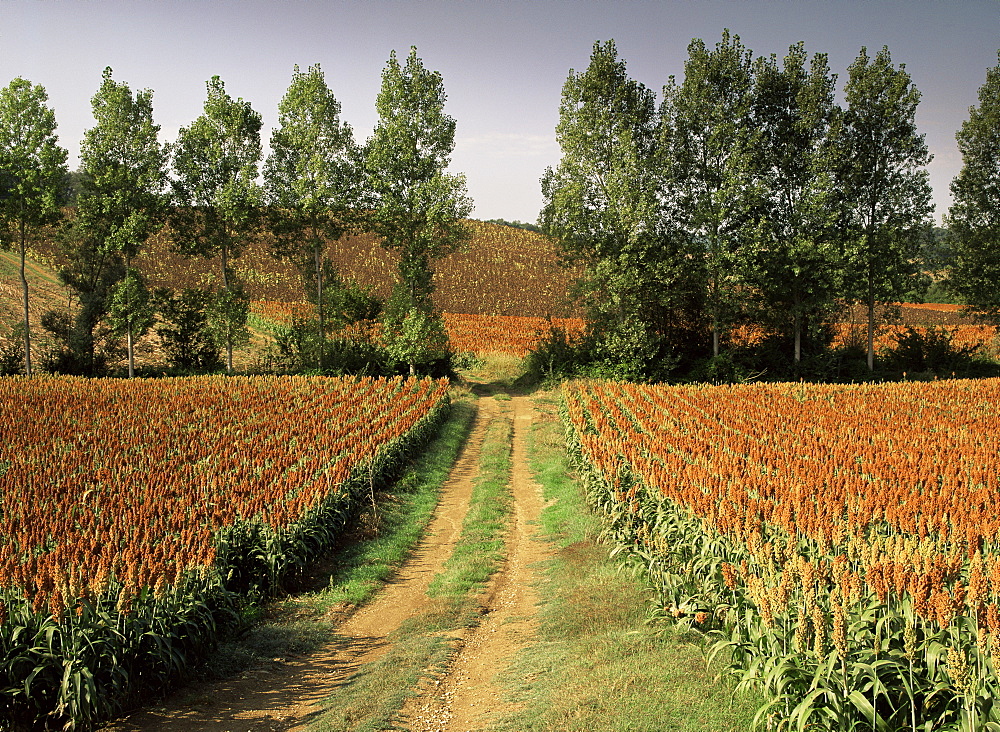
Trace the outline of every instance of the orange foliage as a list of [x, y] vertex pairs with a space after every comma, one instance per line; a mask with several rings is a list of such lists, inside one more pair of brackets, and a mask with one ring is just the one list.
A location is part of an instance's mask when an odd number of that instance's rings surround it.
[[474, 315], [445, 313], [444, 319], [452, 349], [458, 352], [469, 352], [477, 354], [498, 353], [523, 356], [530, 352], [553, 327], [564, 331], [571, 336], [579, 334], [584, 330], [585, 322], [578, 318], [554, 318]]
[[[996, 329], [991, 326], [963, 324], [965, 325], [942, 325], [932, 326], [952, 334], [952, 344], [959, 347], [988, 347], [996, 338]], [[890, 350], [896, 346], [898, 337], [902, 335], [910, 328], [919, 333], [926, 334], [929, 327], [916, 325], [892, 324], [883, 324], [876, 329], [874, 345], [876, 351]], [[854, 324], [840, 323], [835, 326], [834, 344], [841, 345], [851, 342], [865, 345], [867, 336], [865, 326]]]
[[[892, 349], [897, 345], [897, 338], [911, 328], [919, 333], [926, 334], [930, 327], [941, 329], [950, 334], [954, 345], [960, 347], [988, 347], [996, 339], [996, 330], [993, 326], [968, 324], [944, 324], [918, 325], [910, 323], [880, 323], [876, 327], [874, 345], [876, 352]], [[865, 324], [840, 322], [833, 325], [834, 335], [833, 342], [835, 346], [842, 346], [848, 343], [855, 343], [866, 347], [867, 332]], [[732, 330], [732, 339], [735, 344], [743, 346], [759, 344], [765, 337], [767, 332], [757, 326], [739, 325]], [[902, 304], [909, 310], [918, 312], [923, 309], [923, 305]], [[931, 311], [950, 314], [957, 313], [957, 310], [943, 309]]]

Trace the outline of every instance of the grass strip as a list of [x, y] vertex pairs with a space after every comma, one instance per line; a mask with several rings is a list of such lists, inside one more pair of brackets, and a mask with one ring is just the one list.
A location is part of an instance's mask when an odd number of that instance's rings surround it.
[[481, 451], [478, 477], [474, 484], [469, 508], [463, 523], [462, 533], [452, 554], [445, 564], [444, 571], [432, 580], [428, 591], [429, 597], [445, 599], [452, 603], [466, 603], [470, 592], [481, 589], [497, 569], [504, 556], [505, 541], [511, 509], [510, 479], [511, 475], [512, 423], [508, 416], [498, 416], [488, 425]]
[[324, 702], [326, 708], [309, 726], [310, 732], [380, 732], [405, 729], [395, 725], [394, 720], [422, 677], [444, 666], [448, 659], [450, 646], [441, 635], [410, 628], [395, 635], [387, 652], [377, 660], [366, 665]]
[[467, 401], [456, 401], [452, 408], [457, 414], [449, 418], [439, 438], [429, 445], [413, 470], [408, 472], [394, 486], [395, 500], [386, 503], [378, 518], [378, 535], [343, 551], [342, 567], [332, 576], [329, 587], [323, 594], [323, 601], [333, 604], [345, 603], [362, 604], [370, 598], [408, 557], [424, 535], [439, 501], [441, 491], [470, 432], [475, 415], [475, 407]]
[[645, 730], [715, 732], [751, 729], [756, 700], [732, 695], [731, 687], [715, 678], [719, 669], [706, 664], [706, 646], [696, 633], [685, 634], [647, 623], [648, 603], [652, 596], [642, 575], [622, 570], [621, 562], [608, 558], [608, 548], [596, 543], [601, 521], [590, 512], [582, 492], [573, 479], [553, 398], [537, 396], [536, 408], [541, 414], [528, 438], [532, 466], [548, 504], [542, 515], [542, 528], [557, 550], [547, 569], [548, 581], [541, 584], [541, 638], [522, 652], [500, 678], [519, 710], [501, 720], [493, 730], [532, 732], [544, 730], [621, 732]]
[[494, 418], [487, 427], [481, 451], [478, 477], [474, 483], [470, 504], [457, 545], [441, 573], [433, 579], [428, 593], [433, 599], [430, 609], [405, 623], [392, 637], [390, 650], [378, 660], [367, 665], [325, 702], [327, 708], [311, 728], [320, 732], [375, 732], [401, 728], [395, 725], [397, 714], [409, 697], [413, 696], [420, 679], [443, 668], [450, 654], [452, 633], [474, 623], [479, 616], [479, 595], [488, 580], [500, 568], [510, 516], [511, 422], [509, 417], [502, 415]]
[[367, 602], [409, 555], [422, 537], [437, 505], [441, 490], [471, 430], [476, 408], [467, 400], [453, 400], [451, 412], [437, 435], [389, 490], [376, 495], [376, 509], [367, 508], [355, 519], [363, 538], [345, 543], [324, 569], [325, 586], [317, 590], [295, 594], [261, 609], [261, 614], [242, 637], [223, 642], [202, 675], [209, 678], [224, 678], [243, 671], [258, 662], [278, 656], [307, 653], [334, 638], [331, 627], [314, 621], [335, 609]]

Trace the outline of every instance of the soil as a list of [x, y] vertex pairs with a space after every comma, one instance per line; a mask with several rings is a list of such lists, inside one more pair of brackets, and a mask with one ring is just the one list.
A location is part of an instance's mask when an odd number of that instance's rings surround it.
[[503, 568], [494, 578], [483, 608], [484, 620], [460, 642], [444, 675], [426, 681], [419, 695], [411, 699], [402, 710], [399, 726], [412, 732], [464, 732], [488, 728], [489, 721], [511, 709], [493, 679], [515, 652], [532, 640], [537, 630], [537, 594], [535, 587], [540, 578], [537, 564], [549, 558], [548, 545], [535, 536], [535, 527], [543, 506], [540, 486], [533, 480], [527, 457], [526, 437], [535, 415], [530, 398], [521, 396], [511, 399], [514, 421], [511, 488], [514, 502], [514, 521], [507, 545], [507, 559]]
[[491, 398], [480, 398], [474, 427], [446, 484], [425, 539], [393, 579], [367, 604], [346, 618], [335, 617], [337, 640], [312, 653], [297, 658], [277, 659], [232, 679], [181, 689], [157, 707], [141, 711], [104, 728], [105, 732], [280, 732], [304, 730], [321, 711], [320, 703], [366, 664], [376, 660], [389, 649], [391, 633], [430, 605], [426, 592], [432, 578], [441, 571], [457, 541], [478, 470], [481, 447], [489, 418], [500, 410], [513, 412], [513, 474], [514, 516], [505, 565], [492, 582], [483, 598], [482, 623], [457, 640], [452, 660], [443, 674], [426, 682], [418, 695], [407, 704], [397, 727], [422, 732], [476, 729], [504, 707], [492, 677], [509, 657], [534, 634], [536, 596], [532, 586], [536, 579], [531, 565], [546, 558], [545, 545], [533, 538], [533, 525], [541, 510], [540, 490], [532, 481], [525, 453], [525, 436], [535, 415], [529, 398], [518, 396], [502, 404]]

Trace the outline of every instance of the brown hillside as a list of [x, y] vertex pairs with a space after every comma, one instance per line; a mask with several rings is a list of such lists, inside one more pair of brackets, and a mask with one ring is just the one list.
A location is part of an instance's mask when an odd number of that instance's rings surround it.
[[[32, 328], [32, 335], [37, 339], [41, 331], [39, 326], [42, 313], [51, 310], [61, 310], [66, 308], [69, 290], [62, 285], [51, 269], [29, 260], [26, 264], [26, 275], [29, 287], [29, 317]], [[13, 325], [23, 321], [22, 290], [19, 275], [19, 256], [12, 252], [0, 251], [0, 339], [8, 336]]]
[[[436, 263], [434, 301], [443, 312], [472, 314], [570, 317], [580, 315], [567, 296], [573, 274], [559, 266], [552, 240], [540, 234], [500, 225], [471, 221], [473, 236], [466, 251], [452, 255]], [[234, 266], [253, 300], [297, 301], [303, 299], [303, 291], [297, 270], [290, 263], [275, 260], [270, 254], [271, 236], [262, 234], [251, 242]], [[345, 279], [351, 279], [384, 297], [388, 296], [396, 279], [397, 255], [381, 248], [373, 235], [364, 234], [349, 237], [328, 246], [326, 252]], [[162, 286], [174, 288], [204, 286], [218, 278], [220, 266], [217, 260], [186, 259], [172, 252], [168, 232], [162, 232], [136, 262], [153, 287]], [[54, 263], [58, 256], [54, 243], [46, 240], [35, 249], [39, 260]]]

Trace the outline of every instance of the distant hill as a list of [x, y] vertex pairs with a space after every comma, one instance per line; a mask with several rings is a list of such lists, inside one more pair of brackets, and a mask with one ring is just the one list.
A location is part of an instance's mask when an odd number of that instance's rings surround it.
[[[53, 270], [35, 261], [28, 261], [26, 268], [26, 275], [29, 286], [29, 316], [32, 326], [32, 336], [39, 351], [49, 344], [49, 339], [42, 334], [40, 326], [41, 314], [49, 310], [65, 310], [70, 291], [61, 284]], [[22, 289], [19, 277], [19, 258], [17, 254], [0, 250], [0, 339], [6, 339], [11, 333], [12, 326], [23, 322]]]
[[542, 231], [541, 228], [534, 224], [518, 221], [510, 221], [498, 218], [486, 220], [486, 223], [496, 224], [540, 233]]
[[[442, 311], [467, 314], [571, 317], [578, 316], [580, 311], [571, 304], [568, 293], [574, 274], [559, 266], [553, 240], [539, 233], [499, 224], [469, 221], [473, 236], [466, 251], [454, 254], [436, 263], [434, 302]], [[396, 279], [398, 254], [382, 249], [373, 235], [354, 235], [328, 246], [326, 252], [344, 278], [353, 280], [383, 297], [388, 296]], [[298, 301], [304, 298], [298, 272], [290, 263], [275, 260], [270, 254], [271, 236], [263, 233], [249, 245], [233, 266], [245, 283], [252, 300]], [[147, 277], [151, 286], [182, 287], [205, 286], [219, 277], [219, 264], [216, 260], [186, 259], [172, 252], [168, 232], [162, 232], [135, 262]], [[48, 239], [34, 247], [35, 258], [55, 266], [59, 257], [55, 243]]]

